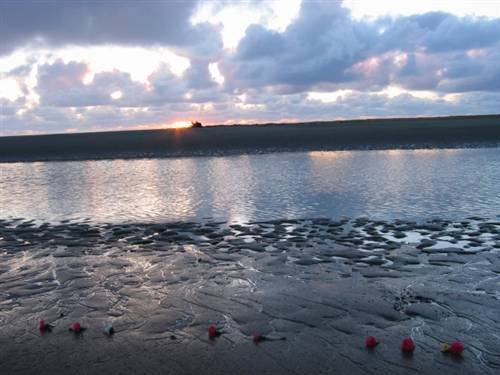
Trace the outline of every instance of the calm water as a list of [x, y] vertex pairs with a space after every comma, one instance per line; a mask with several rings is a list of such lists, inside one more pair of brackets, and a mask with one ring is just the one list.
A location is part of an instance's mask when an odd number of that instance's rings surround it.
[[494, 217], [500, 214], [500, 149], [472, 149], [468, 150], [425, 150], [283, 153], [262, 155], [196, 158], [27, 163], [0, 164], [0, 218], [17, 217], [53, 221], [89, 218], [97, 222], [195, 220], [207, 218], [242, 222], [280, 218], [329, 217], [337, 218], [343, 215], [354, 217], [365, 215], [374, 218], [400, 218], [423, 219], [437, 216], [456, 220], [472, 215]]

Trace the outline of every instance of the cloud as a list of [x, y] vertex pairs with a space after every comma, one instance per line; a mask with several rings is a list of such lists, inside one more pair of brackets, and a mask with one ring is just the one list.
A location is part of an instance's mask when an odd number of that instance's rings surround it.
[[14, 101], [4, 98], [0, 98], [0, 117], [13, 117], [20, 108], [21, 110], [21, 104], [18, 102]]
[[[259, 25], [249, 26], [235, 53], [220, 64], [229, 84], [236, 89], [272, 86], [279, 87], [280, 92], [297, 92], [314, 89], [331, 90], [342, 88], [354, 88], [379, 89], [383, 85], [397, 84], [410, 89], [434, 89], [450, 92], [454, 89], [458, 91], [469, 90], [497, 90], [498, 71], [494, 62], [488, 57], [500, 48], [500, 19], [494, 19], [466, 17], [460, 18], [444, 12], [432, 12], [414, 16], [384, 17], [371, 21], [353, 19], [348, 11], [337, 2], [303, 2], [298, 18], [283, 32], [268, 30]], [[462, 84], [450, 82], [457, 77], [451, 77], [452, 72], [459, 70], [466, 76], [479, 75], [482, 79], [467, 78]], [[463, 56], [472, 50], [483, 50], [484, 55], [463, 60]], [[394, 61], [399, 55], [404, 57], [404, 61]]]
[[217, 28], [207, 23], [191, 24], [190, 18], [197, 5], [197, 1], [132, 1], [128, 0], [117, 2], [112, 1], [74, 0], [70, 2], [29, 0], [25, 1], [0, 1], [0, 12], [3, 16], [0, 25], [0, 34], [2, 38], [0, 53], [6, 54], [22, 46], [33, 44], [57, 47], [68, 45], [105, 45], [109, 44], [133, 46], [160, 45], [175, 47], [189, 56], [198, 54], [209, 55], [216, 54], [223, 45]]
[[352, 20], [347, 9], [342, 8], [339, 2], [303, 2], [298, 18], [282, 33], [264, 29], [261, 25], [248, 28], [245, 36], [241, 41], [235, 54], [221, 64], [223, 73], [234, 86], [251, 87], [277, 85], [296, 86], [298, 90], [326, 82], [342, 82], [350, 79], [343, 72], [358, 61], [368, 56], [367, 52], [373, 39], [373, 34], [369, 25]]
[[184, 77], [187, 81], [187, 87], [195, 89], [204, 89], [216, 86], [216, 83], [212, 78], [209, 69], [210, 60], [202, 59], [192, 59], [190, 67], [184, 72]]
[[[52, 1], [36, 2], [0, 2], [0, 12], [10, 15], [2, 19], [0, 30], [4, 39], [0, 48], [0, 54], [23, 47], [26, 59], [3, 70], [0, 57], [0, 79], [8, 80], [10, 86], [16, 86], [16, 95], [0, 98], [2, 134], [41, 132], [64, 132], [69, 128], [81, 131], [155, 127], [177, 121], [195, 119], [211, 124], [247, 122], [322, 120], [340, 118], [499, 113], [500, 95], [500, 19], [461, 17], [442, 12], [372, 19], [355, 19], [340, 2], [320, 2], [304, 1], [296, 18], [284, 28], [271, 28], [268, 21], [250, 25], [235, 49], [222, 49], [220, 24], [191, 23], [190, 18], [199, 4], [195, 2], [110, 2], [78, 1], [68, 5]], [[92, 70], [92, 63], [82, 54], [63, 56], [65, 45], [89, 50], [89, 46], [138, 46], [132, 65], [143, 68], [142, 60], [157, 59], [140, 78], [130, 72], [107, 66]], [[173, 67], [157, 46], [161, 45], [189, 59], [189, 67], [173, 72]], [[36, 52], [28, 46], [41, 42], [49, 52]], [[329, 94], [334, 99], [320, 100], [310, 92]], [[159, 52], [142, 56], [147, 49]]]
[[463, 51], [471, 49], [488, 48], [500, 42], [500, 19], [491, 19], [483, 17], [459, 17], [445, 12], [428, 12], [430, 13], [401, 17], [383, 17], [373, 22], [374, 31], [377, 36], [376, 41], [372, 46], [372, 53], [382, 53], [393, 50], [397, 50], [410, 53], [423, 52], [434, 54], [456, 51]]
[[[140, 107], [157, 106], [172, 103], [187, 102], [192, 103], [215, 102], [220, 101], [225, 94], [220, 86], [215, 82], [210, 74], [208, 67], [209, 62], [204, 60], [195, 61], [181, 76], [176, 76], [166, 64], [162, 64], [148, 77], [147, 82], [137, 82], [132, 79], [130, 74], [116, 70], [109, 72], [96, 73], [90, 82], [85, 83], [89, 68], [86, 63], [73, 61], [66, 63], [60, 59], [51, 64], [43, 64], [38, 67], [37, 85], [35, 89], [39, 97], [40, 104], [44, 106], [63, 107], [88, 107], [102, 106], [125, 107]], [[120, 92], [118, 96], [113, 97], [116, 92]]]
[[13, 114], [18, 107], [13, 103], [7, 103], [12, 109], [5, 113], [0, 112], [0, 120], [4, 125], [1, 130], [1, 135], [66, 132], [70, 128], [79, 131], [93, 131], [150, 128], [154, 128], [181, 120], [198, 119], [207, 124], [251, 123], [281, 121], [309, 121], [374, 117], [423, 116], [479, 114], [489, 114], [498, 112], [498, 104], [500, 100], [500, 92], [468, 93], [460, 94], [451, 99], [440, 97], [436, 99], [430, 98], [421, 98], [405, 93], [393, 96], [383, 93], [372, 93], [360, 91], [352, 91], [332, 102], [309, 99], [307, 94], [302, 93], [278, 96], [270, 91], [252, 90], [245, 98], [231, 97], [219, 103], [213, 103], [211, 108], [197, 106], [187, 102], [166, 103], [146, 108], [117, 107], [108, 105], [93, 107], [64, 107], [38, 106], [19, 115]]
[[420, 35], [420, 45], [430, 52], [439, 52], [457, 50], [462, 50], [487, 47], [500, 41], [500, 19], [493, 19], [465, 17], [461, 18], [449, 14], [437, 13], [428, 13], [423, 15], [407, 17], [409, 21], [416, 20], [420, 27], [418, 31]]
[[144, 91], [143, 85], [133, 82], [129, 74], [117, 71], [99, 73], [95, 75], [91, 83], [84, 85], [84, 79], [88, 71], [88, 67], [85, 63], [75, 62], [64, 63], [62, 60], [58, 60], [54, 63], [41, 65], [38, 69], [38, 83], [36, 87], [36, 91], [40, 97], [40, 104], [45, 106], [64, 107], [83, 107], [90, 106], [111, 105], [115, 100], [110, 96], [114, 92], [119, 91], [127, 93], [118, 102], [131, 104], [135, 102], [137, 95], [139, 98], [139, 104]]

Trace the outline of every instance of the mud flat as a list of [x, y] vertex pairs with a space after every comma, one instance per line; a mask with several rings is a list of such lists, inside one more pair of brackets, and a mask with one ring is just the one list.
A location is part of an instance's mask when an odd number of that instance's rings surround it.
[[[474, 217], [455, 222], [436, 220], [426, 222], [392, 221], [375, 221], [365, 218], [334, 220], [327, 219], [287, 220], [242, 224], [203, 222], [99, 224], [86, 222], [42, 223], [20, 219], [0, 220], [0, 361], [2, 374], [124, 373], [151, 374], [229, 373], [250, 374], [309, 374], [332, 373], [359, 374], [459, 373], [464, 374], [497, 374], [500, 370], [500, 218], [489, 219]], [[440, 353], [440, 343], [461, 340], [467, 348], [459, 358]], [[400, 342], [406, 336], [414, 337], [417, 347], [412, 357], [401, 355]], [[366, 351], [363, 339], [368, 335], [375, 335], [381, 343], [374, 351]], [[68, 332], [69, 324], [79, 320], [87, 329], [81, 336]], [[224, 333], [213, 341], [207, 337], [208, 324], [216, 324]], [[42, 317], [54, 326], [52, 332], [40, 333], [36, 324]], [[254, 344], [250, 336], [256, 330], [274, 340]], [[112, 324], [116, 332], [110, 338], [101, 333], [105, 324]]]
[[480, 147], [498, 147], [500, 143], [500, 115], [385, 119], [300, 123], [294, 124], [268, 124], [237, 126], [215, 126], [193, 129], [133, 131], [50, 135], [36, 136], [18, 136], [0, 137], [0, 162], [101, 159], [174, 157], [183, 156], [203, 156], [298, 151], [352, 150], [377, 149], [455, 148]]

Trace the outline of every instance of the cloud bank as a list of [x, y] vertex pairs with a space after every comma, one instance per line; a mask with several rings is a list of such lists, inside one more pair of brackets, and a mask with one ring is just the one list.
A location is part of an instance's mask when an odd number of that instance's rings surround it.
[[[53, 1], [16, 2], [0, 2], [2, 44], [0, 48], [0, 123], [2, 135], [158, 127], [178, 121], [197, 119], [210, 124], [321, 120], [343, 118], [500, 113], [500, 19], [481, 17], [461, 17], [441, 11], [405, 16], [383, 16], [373, 19], [354, 18], [349, 10], [339, 2], [303, 1], [295, 18], [282, 30], [270, 29], [263, 23], [250, 24], [235, 48], [224, 48], [221, 35], [225, 24], [206, 21], [191, 22], [201, 4], [195, 1], [177, 2], [115, 2], [79, 1], [63, 4]], [[143, 79], [137, 79], [131, 71], [109, 68], [98, 70], [85, 56], [71, 58], [70, 48], [139, 48], [145, 51], [157, 51], [154, 63], [139, 50], [134, 54], [137, 67], [153, 66]], [[187, 69], [175, 69], [163, 50], [190, 61]], [[223, 10], [226, 2], [216, 4]]]

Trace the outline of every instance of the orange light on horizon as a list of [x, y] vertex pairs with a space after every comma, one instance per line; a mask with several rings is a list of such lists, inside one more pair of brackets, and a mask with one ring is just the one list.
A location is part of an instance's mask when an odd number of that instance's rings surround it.
[[191, 128], [192, 126], [192, 125], [191, 121], [178, 121], [174, 122], [165, 126], [165, 128], [170, 129], [178, 129]]

